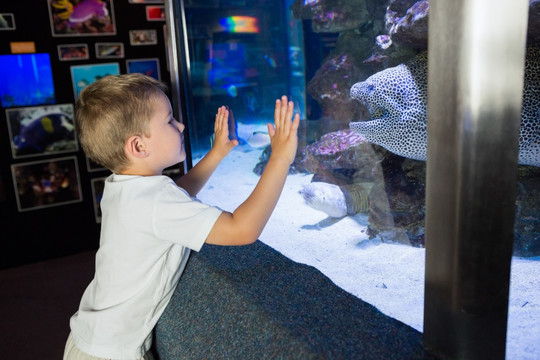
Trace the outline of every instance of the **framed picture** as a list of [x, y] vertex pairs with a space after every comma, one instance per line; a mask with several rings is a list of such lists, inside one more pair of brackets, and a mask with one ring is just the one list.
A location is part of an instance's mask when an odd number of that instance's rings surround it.
[[80, 181], [76, 156], [60, 158], [16, 164], [12, 165], [11, 168], [17, 201], [17, 205], [20, 212], [74, 203], [82, 201], [82, 195], [80, 185]]
[[114, 18], [113, 0], [47, 0], [52, 34], [53, 37], [84, 36], [93, 36], [116, 35], [116, 30]]
[[134, 4], [141, 4], [158, 3], [164, 3], [164, 0], [129, 0], [129, 3]]
[[104, 63], [102, 64], [95, 64], [85, 65], [71, 66], [71, 73], [75, 99], [77, 99], [79, 94], [85, 87], [99, 79], [108, 75], [120, 75], [119, 63]]
[[0, 102], [3, 108], [21, 106], [30, 106], [56, 103], [54, 83], [50, 58], [49, 53], [33, 53], [31, 54], [10, 54], [0, 55]]
[[89, 52], [87, 44], [67, 44], [63, 45], [57, 45], [58, 51], [58, 56], [60, 61], [65, 61], [84, 60], [89, 58]]
[[101, 219], [102, 215], [100, 205], [103, 194], [106, 177], [102, 177], [100, 178], [96, 178], [91, 180], [92, 193], [93, 199], [94, 211], [96, 223], [101, 223]]
[[125, 55], [124, 50], [124, 44], [120, 42], [108, 43], [99, 42], [95, 44], [96, 58], [100, 59], [117, 58], [124, 58]]
[[86, 157], [86, 161], [87, 169], [88, 172], [93, 172], [109, 170]]
[[165, 21], [165, 11], [164, 6], [146, 6], [146, 17], [147, 21]]
[[16, 28], [14, 14], [12, 13], [0, 13], [0, 31], [5, 30], [15, 30]]
[[141, 73], [154, 78], [161, 81], [160, 75], [159, 58], [150, 58], [148, 59], [140, 59], [126, 60], [127, 73]]
[[149, 45], [153, 45], [157, 44], [157, 31], [153, 29], [145, 29], [141, 30], [130, 30], [129, 33], [130, 43], [132, 46]]
[[12, 154], [14, 159], [27, 157], [77, 151], [78, 149], [78, 143], [74, 123], [74, 108], [72, 104], [60, 104], [56, 105], [51, 105], [6, 109], [6, 117], [8, 125]]

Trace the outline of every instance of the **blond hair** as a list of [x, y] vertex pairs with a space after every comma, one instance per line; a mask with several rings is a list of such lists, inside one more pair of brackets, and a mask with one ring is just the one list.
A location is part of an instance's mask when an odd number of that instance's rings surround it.
[[87, 86], [80, 94], [76, 102], [75, 121], [77, 133], [82, 147], [88, 158], [116, 173], [122, 172], [129, 164], [124, 148], [126, 141], [133, 135], [149, 136], [149, 123], [154, 111], [156, 99], [167, 90], [166, 85], [150, 77], [140, 74], [133, 73], [114, 76], [107, 76]]

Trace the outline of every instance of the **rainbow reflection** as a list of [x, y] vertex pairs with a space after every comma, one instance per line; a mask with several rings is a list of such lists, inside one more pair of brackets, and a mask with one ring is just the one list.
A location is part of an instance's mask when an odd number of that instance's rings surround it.
[[259, 29], [257, 21], [257, 18], [249, 16], [231, 16], [224, 18], [220, 19], [220, 24], [224, 29], [224, 31], [236, 33], [259, 33]]

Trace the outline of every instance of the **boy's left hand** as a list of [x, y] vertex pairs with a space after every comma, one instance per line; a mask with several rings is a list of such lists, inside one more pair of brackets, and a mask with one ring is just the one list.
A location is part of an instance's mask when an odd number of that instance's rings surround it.
[[235, 140], [229, 140], [229, 126], [228, 122], [229, 114], [229, 110], [225, 106], [221, 106], [218, 110], [216, 116], [214, 130], [215, 134], [215, 138], [212, 150], [219, 154], [223, 158], [227, 156], [234, 147], [238, 145], [238, 140], [234, 139]]

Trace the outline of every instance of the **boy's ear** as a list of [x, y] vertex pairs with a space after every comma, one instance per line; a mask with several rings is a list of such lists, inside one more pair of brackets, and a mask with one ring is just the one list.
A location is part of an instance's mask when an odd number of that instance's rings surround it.
[[125, 148], [127, 154], [136, 158], [143, 158], [147, 156], [147, 150], [144, 142], [142, 137], [139, 135], [133, 135], [126, 141]]

